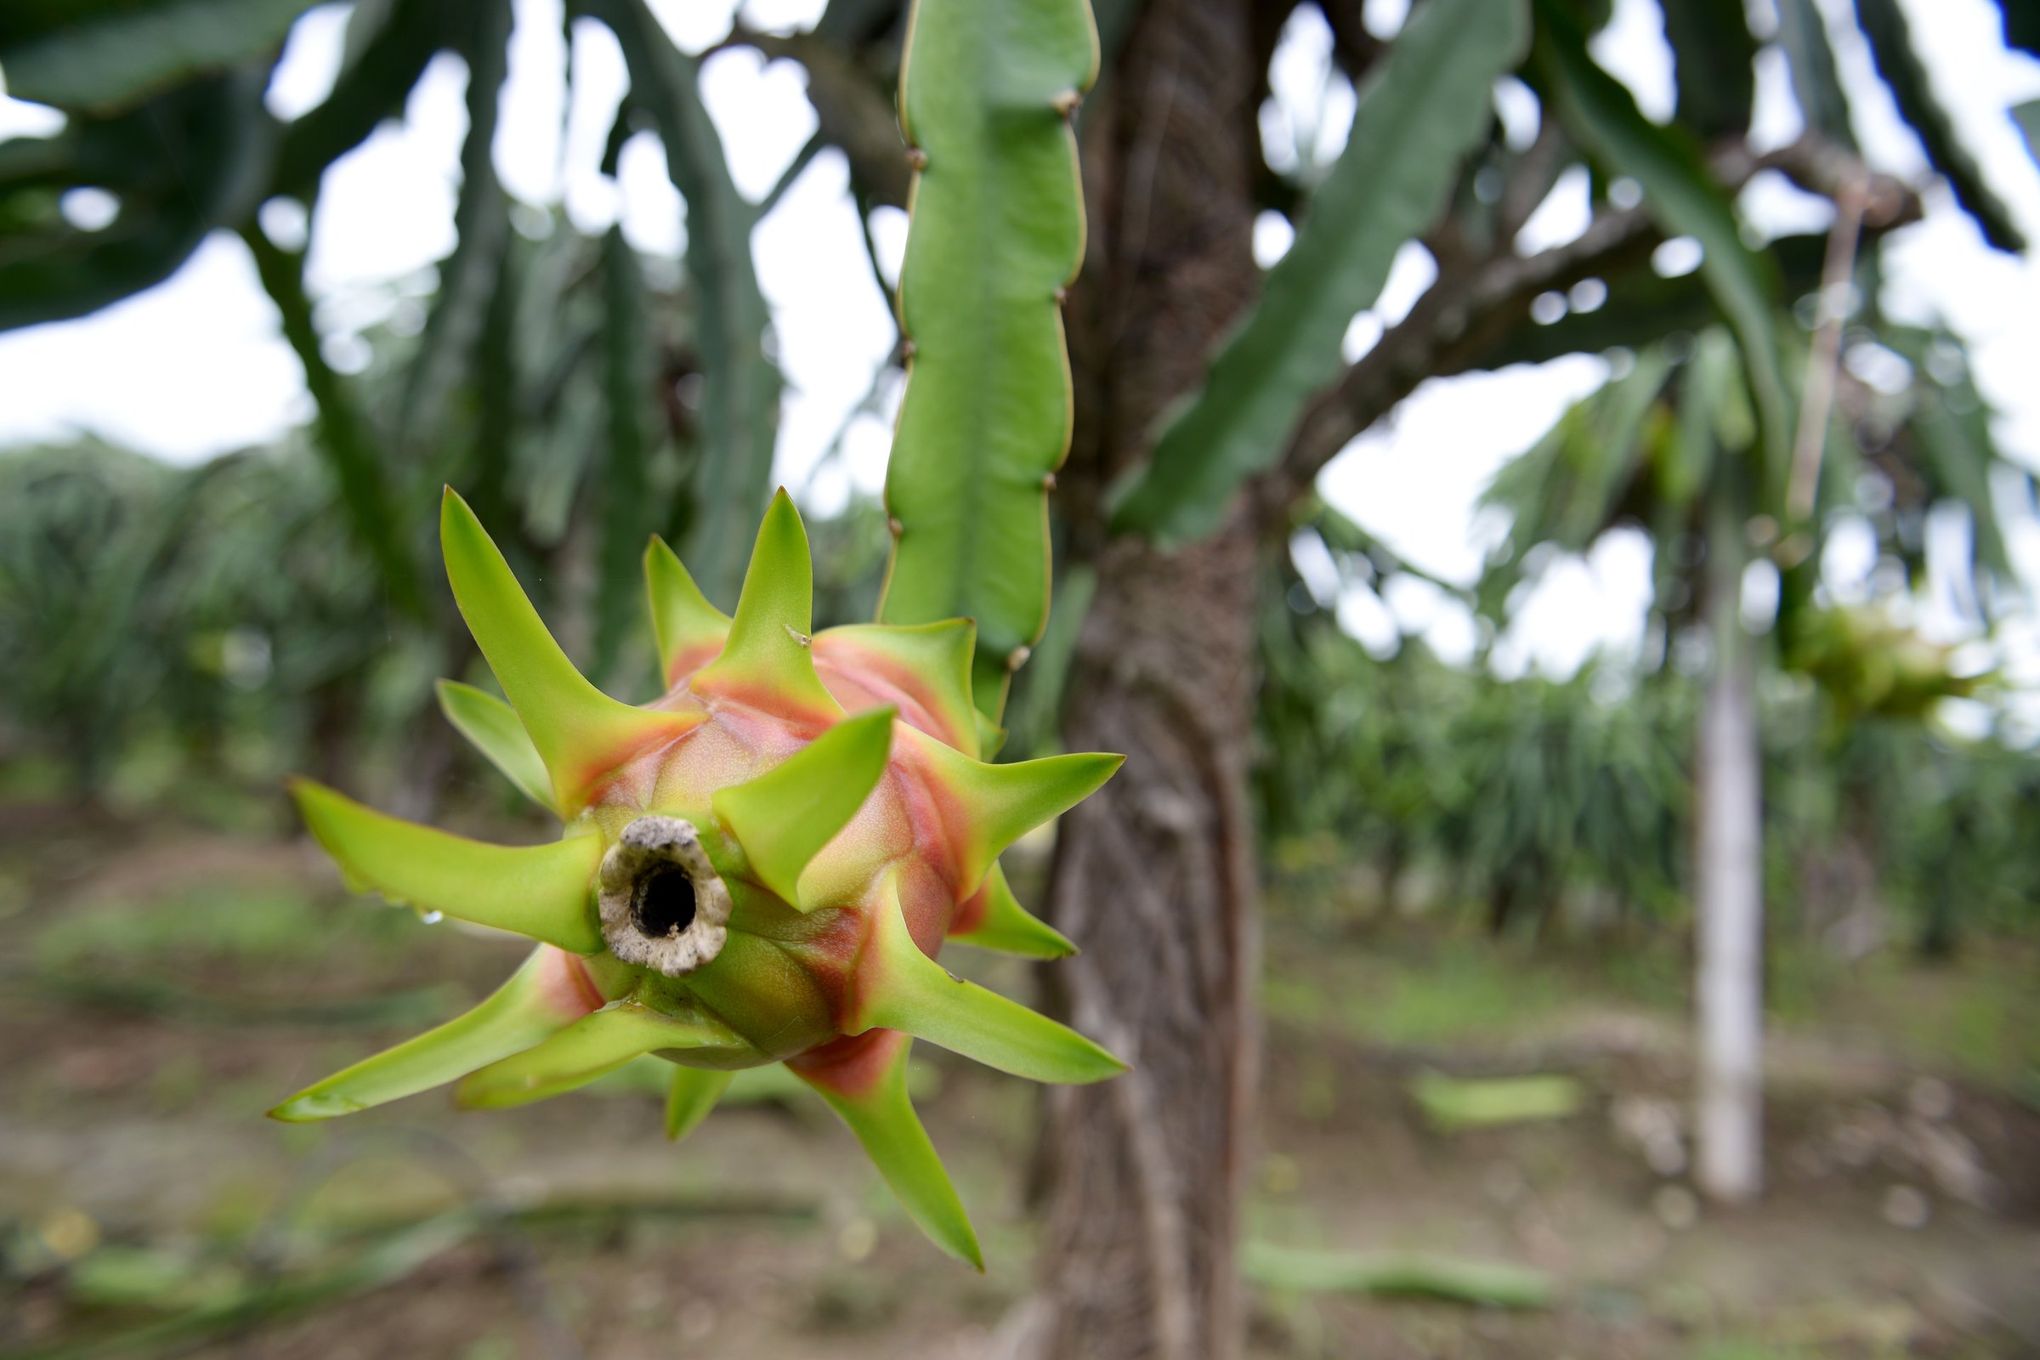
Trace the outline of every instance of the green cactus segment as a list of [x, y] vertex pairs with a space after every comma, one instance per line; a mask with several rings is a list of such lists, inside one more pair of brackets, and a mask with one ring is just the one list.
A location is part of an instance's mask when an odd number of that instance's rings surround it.
[[448, 487], [442, 502], [441, 535], [447, 573], [460, 611], [546, 767], [556, 806], [566, 815], [578, 811], [600, 779], [635, 754], [679, 737], [700, 721], [701, 714], [643, 710], [608, 697], [584, 678], [554, 640], [469, 506]]
[[706, 1118], [727, 1089], [735, 1075], [733, 1071], [676, 1067], [669, 1086], [664, 1115], [665, 1134], [668, 1140], [676, 1142], [684, 1138]]
[[648, 116], [665, 149], [668, 174], [686, 207], [685, 263], [694, 304], [694, 329], [703, 380], [700, 418], [701, 456], [693, 466], [695, 502], [717, 509], [695, 520], [689, 552], [712, 592], [735, 588], [745, 521], [765, 499], [770, 479], [782, 379], [769, 358], [771, 314], [753, 265], [751, 242], [758, 214], [734, 186], [723, 142], [702, 98], [701, 63], [675, 45], [647, 0], [576, 0], [566, 8], [570, 19], [584, 15], [598, 19], [614, 32], [628, 66], [631, 84], [624, 113]]
[[959, 921], [964, 923], [951, 930], [950, 939], [961, 943], [1031, 958], [1051, 959], [1076, 955], [1078, 947], [1051, 926], [1029, 913], [1014, 896], [1002, 867], [995, 863], [975, 896], [959, 909]]
[[301, 1091], [268, 1113], [284, 1122], [309, 1122], [350, 1114], [454, 1081], [480, 1068], [542, 1042], [586, 1011], [585, 1003], [576, 1008], [572, 986], [561, 987], [563, 966], [579, 970], [579, 963], [541, 945], [499, 989], [474, 1008], [440, 1026], [395, 1047], [361, 1061]]
[[458, 1101], [469, 1108], [503, 1108], [546, 1099], [578, 1088], [643, 1055], [665, 1051], [711, 1048], [736, 1049], [746, 1047], [739, 1036], [704, 1014], [674, 1015], [626, 998], [595, 1011], [537, 1045], [471, 1073], [457, 1088]]
[[860, 1069], [852, 1075], [797, 1062], [789, 1067], [832, 1107], [862, 1145], [911, 1218], [939, 1247], [982, 1272], [985, 1266], [977, 1237], [959, 1196], [911, 1103], [906, 1075], [911, 1039], [896, 1033], [871, 1035], [880, 1050], [857, 1059], [859, 1069], [877, 1065], [876, 1075]]
[[0, 57], [4, 57], [10, 95], [76, 113], [83, 110], [106, 117], [142, 100], [273, 55], [288, 37], [292, 24], [316, 0], [199, 0], [195, 3], [9, 3], [0, 32]]
[[299, 779], [290, 786], [308, 828], [354, 884], [369, 887], [395, 902], [481, 925], [497, 928], [581, 954], [599, 953], [604, 944], [592, 902], [592, 880], [605, 848], [599, 835], [578, 835], [553, 843], [527, 847], [507, 847], [481, 843], [381, 814], [313, 781]]
[[[1932, 168], [1946, 179], [1958, 205], [1974, 220], [1987, 242], [1997, 250], [2022, 254], [2026, 240], [2009, 208], [1998, 198], [1934, 88], [1934, 83], [1917, 54], [1903, 5], [1896, 0], [1859, 0], [1854, 9], [1858, 25], [1867, 41], [1875, 67], [1890, 92], [1902, 119], [1915, 134]], [[2000, 7], [2008, 16], [2015, 6], [2003, 3]]]
[[1067, 452], [1073, 404], [1059, 300], [1082, 260], [1084, 228], [1075, 141], [1067, 120], [1096, 73], [1097, 39], [1085, 0], [915, 0], [902, 68], [900, 121], [919, 163], [910, 200], [912, 224], [901, 273], [898, 308], [912, 356], [885, 491], [897, 534], [878, 617], [882, 622], [908, 624], [969, 616], [980, 629], [974, 686], [977, 706], [996, 720], [1011, 676], [1045, 626], [1049, 608], [1050, 559], [1046, 504], [1049, 480]]
[[754, 876], [784, 901], [806, 911], [820, 904], [800, 891], [801, 875], [816, 854], [850, 822], [887, 769], [895, 712], [886, 707], [843, 720], [766, 773], [714, 793], [712, 809], [744, 850]]
[[1357, 312], [1376, 302], [1402, 244], [1422, 234], [1447, 203], [1466, 157], [1492, 134], [1491, 86], [1521, 57], [1530, 29], [1525, 0], [1436, 0], [1413, 8], [1407, 23], [1360, 83], [1354, 135], [1310, 200], [1289, 252], [1269, 271], [1261, 299], [1217, 355], [1203, 389], [1175, 415], [1159, 438], [1148, 467], [1134, 482], [1117, 487], [1114, 525], [1172, 545], [1199, 538], [1220, 526], [1241, 482], [1275, 464], [1308, 400], [1339, 376], [1341, 340]]
[[1120, 754], [1074, 753], [1003, 765], [977, 761], [910, 730], [903, 735], [929, 769], [931, 781], [952, 804], [946, 819], [952, 843], [958, 892], [974, 893], [1003, 851], [1025, 833], [1063, 813], [1103, 785], [1125, 761]]
[[441, 679], [436, 687], [441, 709], [451, 724], [522, 792], [544, 809], [558, 813], [545, 765], [513, 709], [501, 699], [467, 684]]
[[994, 992], [955, 976], [921, 950], [910, 934], [893, 884], [875, 911], [863, 989], [866, 994], [861, 1019], [864, 1025], [898, 1030], [1010, 1074], [1039, 1082], [1077, 1084], [1099, 1081], [1129, 1070], [1125, 1063], [1083, 1035]]
[[708, 601], [671, 547], [654, 535], [644, 555], [644, 571], [653, 629], [664, 680], [669, 686], [700, 667], [722, 650], [732, 621]]
[[791, 497], [782, 489], [776, 493], [762, 523], [747, 568], [737, 609], [722, 653], [693, 677], [693, 688], [699, 693], [721, 695], [777, 711], [790, 705], [808, 715], [827, 719], [843, 711], [816, 675], [812, 653], [812, 566], [808, 539]]
[[1641, 113], [1631, 92], [1593, 60], [1584, 28], [1564, 0], [1537, 0], [1532, 54], [1526, 73], [1561, 128], [1604, 174], [1632, 177], [1643, 189], [1643, 203], [1667, 234], [1692, 236], [1703, 248], [1699, 273], [1736, 338], [1756, 409], [1766, 468], [1781, 478], [1788, 462], [1791, 432], [1777, 323], [1781, 290], [1777, 260], [1744, 241], [1734, 205], [1708, 169], [1701, 146], [1683, 127], [1655, 125]]
[[815, 660], [825, 668], [838, 661], [865, 679], [875, 675], [895, 692], [886, 696], [903, 704], [902, 715], [910, 724], [939, 737], [971, 757], [982, 756], [978, 728], [983, 716], [974, 708], [971, 667], [976, 645], [976, 626], [967, 619], [953, 619], [918, 625], [847, 625], [826, 630], [815, 637]]

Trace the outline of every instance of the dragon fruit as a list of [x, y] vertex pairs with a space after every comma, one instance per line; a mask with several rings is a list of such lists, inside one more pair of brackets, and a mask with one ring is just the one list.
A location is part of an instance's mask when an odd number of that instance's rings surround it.
[[567, 1092], [648, 1053], [674, 1063], [666, 1130], [677, 1139], [709, 1112], [735, 1070], [780, 1061], [830, 1103], [864, 1146], [909, 1213], [940, 1247], [983, 1269], [972, 1225], [908, 1099], [904, 1065], [914, 1037], [1038, 1082], [1091, 1082], [1125, 1070], [1121, 1061], [1079, 1033], [946, 971], [934, 960], [948, 938], [1042, 958], [1072, 952], [1068, 941], [1017, 903], [996, 861], [1010, 842], [1094, 792], [1121, 763], [1113, 754], [1074, 754], [1000, 765], [982, 760], [995, 733], [972, 704], [973, 624], [843, 626], [811, 636], [812, 575], [806, 532], [783, 490], [765, 514], [733, 618], [710, 606], [671, 550], [655, 538], [644, 563], [666, 694], [640, 707], [609, 698], [582, 677], [553, 639], [471, 510], [449, 488], [442, 505], [441, 542], [455, 600], [510, 702], [449, 682], [440, 689], [447, 715], [509, 777], [566, 823], [558, 841], [529, 847], [491, 846], [383, 815], [308, 780], [293, 785], [304, 820], [356, 889], [540, 942], [515, 975], [471, 1012], [311, 1086], [271, 1112], [289, 1122], [343, 1115], [453, 1081], [465, 1106], [506, 1107]]

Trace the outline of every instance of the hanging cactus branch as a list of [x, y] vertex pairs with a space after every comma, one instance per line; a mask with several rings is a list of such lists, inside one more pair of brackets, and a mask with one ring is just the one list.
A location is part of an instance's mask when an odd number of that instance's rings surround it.
[[1007, 765], [985, 764], [970, 688], [974, 629], [967, 621], [843, 627], [811, 637], [812, 569], [804, 526], [784, 491], [765, 514], [733, 618], [716, 612], [663, 542], [646, 554], [647, 591], [668, 691], [643, 707], [611, 699], [583, 678], [560, 649], [467, 505], [448, 492], [441, 537], [454, 597], [510, 702], [449, 682], [440, 691], [449, 719], [523, 790], [564, 816], [562, 839], [530, 847], [487, 845], [385, 816], [307, 780], [293, 786], [307, 824], [354, 884], [417, 908], [527, 936], [541, 945], [501, 989], [468, 1014], [304, 1090], [272, 1112], [292, 1122], [343, 1115], [452, 1081], [463, 1106], [503, 1108], [566, 1093], [646, 1054], [677, 1064], [664, 1121], [669, 1137], [681, 1138], [711, 1111], [734, 1070], [782, 1060], [841, 1115], [914, 1219], [940, 1247], [981, 1269], [977, 1237], [906, 1095], [905, 1064], [913, 1036], [1035, 1081], [1092, 1082], [1125, 1065], [1083, 1035], [946, 971], [934, 958], [947, 937], [1043, 958], [1072, 951], [1069, 942], [1020, 908], [995, 863], [1001, 849], [1101, 786], [1121, 758], [1083, 753]]

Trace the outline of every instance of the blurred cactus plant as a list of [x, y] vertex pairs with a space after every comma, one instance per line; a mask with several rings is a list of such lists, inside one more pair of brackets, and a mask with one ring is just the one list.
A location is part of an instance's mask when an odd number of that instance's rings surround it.
[[1942, 699], [1970, 697], [1988, 680], [1988, 675], [1959, 671], [1956, 646], [1935, 642], [1873, 608], [1836, 606], [1808, 611], [1786, 642], [1786, 664], [1812, 678], [1834, 700], [1839, 718], [1846, 720], [1868, 716], [1922, 718]]

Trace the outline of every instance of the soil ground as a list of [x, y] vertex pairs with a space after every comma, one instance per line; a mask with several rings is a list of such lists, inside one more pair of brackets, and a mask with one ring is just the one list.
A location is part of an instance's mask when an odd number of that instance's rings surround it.
[[[348, 897], [309, 848], [163, 828], [77, 831], [78, 819], [10, 815], [0, 829], [0, 1355], [632, 1360], [694, 1353], [730, 1360], [998, 1355], [1024, 1304], [1030, 1253], [1027, 1189], [1035, 1091], [935, 1053], [918, 1074], [927, 1121], [976, 1217], [992, 1268], [980, 1278], [922, 1243], [824, 1106], [766, 1074], [750, 1079], [681, 1147], [662, 1140], [656, 1070], [629, 1069], [594, 1090], [515, 1112], [461, 1115], [436, 1093], [325, 1126], [281, 1127], [260, 1112], [307, 1081], [451, 1012], [513, 967], [519, 948]], [[1894, 949], [1849, 967], [1782, 949], [1771, 980], [1767, 1195], [1730, 1211], [1700, 1203], [1687, 1183], [1683, 958], [1676, 940], [1589, 949], [1503, 945], [1405, 923], [1359, 929], [1274, 902], [1269, 913], [1267, 1080], [1249, 1227], [1255, 1357], [1968, 1357], [2040, 1355], [2040, 992], [2031, 948], [1976, 940], [1952, 966], [1925, 968]], [[1027, 968], [958, 952], [957, 964], [1024, 996]]]

